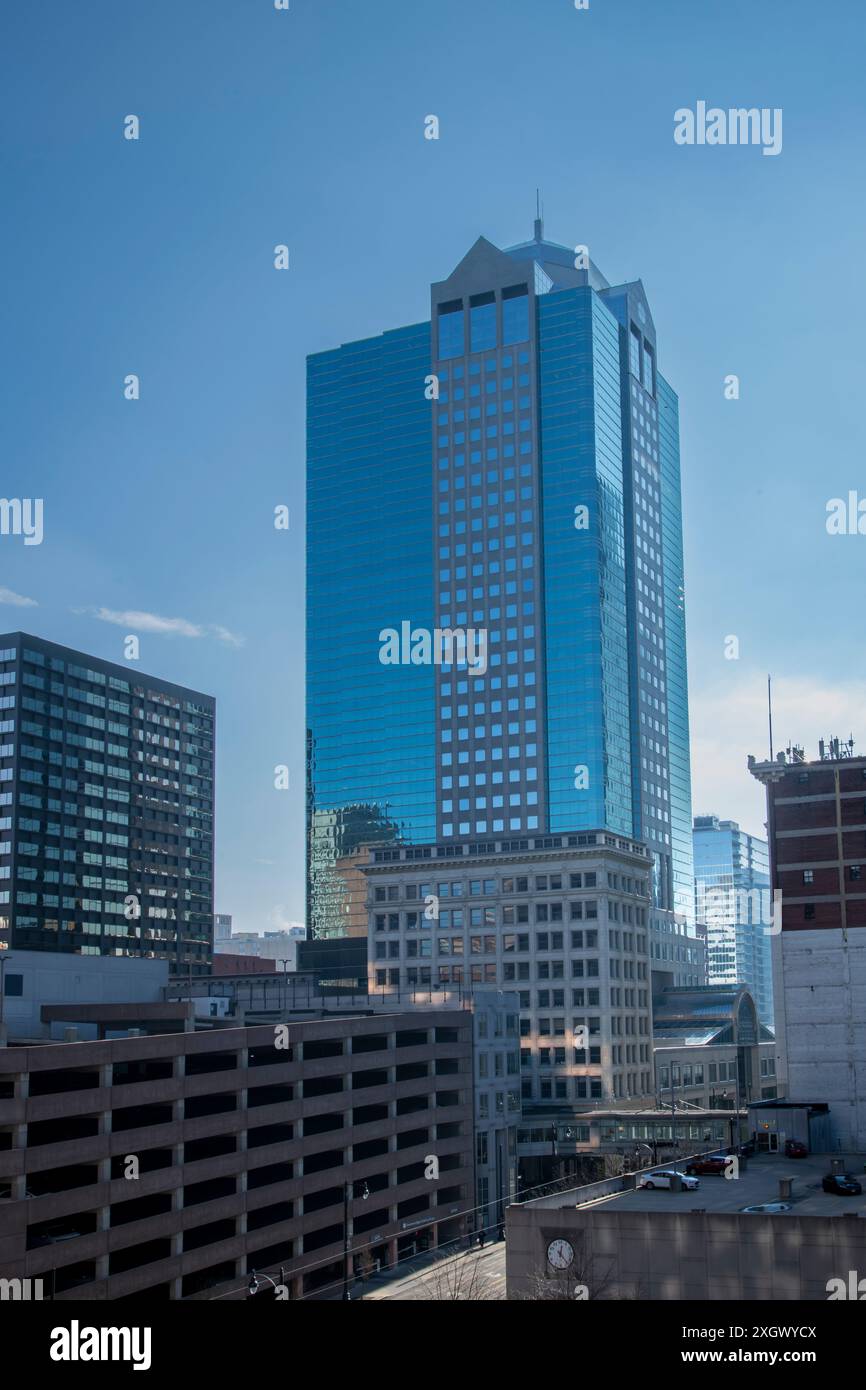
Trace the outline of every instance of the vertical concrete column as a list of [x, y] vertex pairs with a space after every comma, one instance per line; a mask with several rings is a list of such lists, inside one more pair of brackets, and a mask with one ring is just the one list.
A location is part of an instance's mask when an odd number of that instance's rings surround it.
[[[13, 1080], [13, 1098], [24, 1102], [23, 1108], [25, 1116], [27, 1112], [26, 1103], [29, 1097], [29, 1073], [24, 1073], [15, 1076]], [[16, 1199], [24, 1199], [26, 1191], [26, 1174], [22, 1174], [11, 1179], [11, 1196]], [[26, 1122], [14, 1126], [12, 1141], [14, 1148], [25, 1148], [27, 1140], [27, 1127]], [[4, 1038], [0, 1037], [0, 1045], [3, 1045]]]
[[[181, 1139], [173, 1145], [173, 1158], [183, 1180], [172, 1192], [172, 1210], [176, 1227], [171, 1236], [171, 1256], [180, 1259], [183, 1252], [183, 1209], [185, 1173], [185, 1164], [182, 1157], [184, 1150], [184, 1082], [186, 1075], [186, 1055], [182, 1052], [177, 1052], [172, 1059], [172, 1079], [179, 1084], [179, 1094], [172, 1102], [172, 1120], [181, 1125]], [[178, 1276], [173, 1282], [173, 1298], [181, 1299], [182, 1277]], [[189, 1031], [188, 1026], [190, 1019], [185, 1021], [185, 1031]]]
[[[105, 1174], [106, 1178], [110, 1179], [111, 1164], [110, 1145], [112, 1130], [112, 1112], [110, 1106], [113, 1067], [111, 1063], [105, 1063], [99, 1067], [99, 1087], [107, 1093], [108, 1100], [104, 1103], [105, 1107], [100, 1113], [98, 1124], [100, 1136], [104, 1138], [103, 1152], [100, 1162], [100, 1179]], [[104, 1251], [96, 1258], [96, 1280], [107, 1280], [109, 1276], [109, 1257], [107, 1247], [108, 1237], [106, 1233]], [[97, 1231], [107, 1233], [110, 1228], [110, 1211], [111, 1207], [110, 1195], [108, 1200], [101, 1205], [97, 1212], [96, 1225]]]
[[[111, 1063], [105, 1063], [99, 1067], [99, 1087], [106, 1092], [108, 1098], [104, 1103], [105, 1108], [101, 1112], [99, 1118], [99, 1134], [104, 1138], [103, 1151], [99, 1166], [99, 1177], [110, 1181], [111, 1167], [111, 1158], [110, 1149], [112, 1130], [112, 1111], [110, 1107], [111, 1090], [113, 1075], [113, 1067]], [[97, 1281], [110, 1279], [109, 1267], [108, 1234], [110, 1227], [111, 1195], [97, 1211], [97, 1231], [103, 1234], [103, 1248], [95, 1262], [95, 1275]]]

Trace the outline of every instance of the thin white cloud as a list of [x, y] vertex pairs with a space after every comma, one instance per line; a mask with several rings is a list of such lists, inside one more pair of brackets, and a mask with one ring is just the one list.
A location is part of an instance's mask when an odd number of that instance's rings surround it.
[[100, 621], [123, 627], [132, 632], [147, 632], [151, 634], [199, 639], [213, 637], [227, 645], [238, 647], [243, 646], [244, 639], [221, 625], [213, 624], [197, 624], [181, 617], [167, 617], [139, 610], [123, 610], [119, 611], [101, 608], [75, 611], [85, 612]]
[[[749, 833], [765, 836], [766, 805], [764, 788], [747, 772], [747, 755], [763, 760], [769, 755], [767, 680], [765, 672], [732, 669], [710, 686], [690, 692], [693, 814], [717, 814], [720, 818], [736, 820]], [[866, 681], [825, 682], [817, 677], [779, 678], [772, 683], [774, 754], [793, 742], [803, 745], [807, 760], [818, 758], [818, 739], [836, 736], [846, 740], [852, 734], [861, 744], [866, 742]]]
[[290, 917], [286, 909], [281, 905], [276, 905], [269, 910], [267, 918], [268, 930], [289, 930], [293, 928], [299, 928], [305, 931], [305, 924]]
[[244, 638], [219, 625], [212, 624], [208, 626], [207, 631], [219, 640], [228, 645], [238, 648], [244, 646]]
[[38, 606], [37, 601], [31, 598], [20, 595], [6, 588], [0, 587], [0, 604], [22, 607], [31, 607]]

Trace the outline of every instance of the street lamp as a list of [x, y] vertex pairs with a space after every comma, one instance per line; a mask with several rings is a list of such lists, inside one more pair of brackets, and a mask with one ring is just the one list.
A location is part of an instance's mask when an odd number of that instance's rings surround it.
[[[343, 1301], [348, 1301], [350, 1297], [349, 1292], [349, 1208], [350, 1194], [354, 1199], [354, 1184], [347, 1181], [344, 1186], [344, 1223], [343, 1270], [343, 1288], [342, 1297]], [[370, 1195], [368, 1184], [364, 1180], [361, 1196], [362, 1200], [366, 1201]]]
[[261, 1287], [260, 1279], [265, 1279], [274, 1288], [275, 1294], [285, 1282], [283, 1269], [281, 1267], [280, 1272], [280, 1283], [279, 1285], [269, 1276], [265, 1274], [258, 1276], [256, 1271], [252, 1270], [248, 1283], [248, 1293], [250, 1297], [254, 1296], [260, 1291]]
[[283, 968], [283, 1008], [286, 1008], [287, 1004], [287, 968], [289, 963], [291, 963], [291, 958], [278, 958], [278, 963], [282, 964]]

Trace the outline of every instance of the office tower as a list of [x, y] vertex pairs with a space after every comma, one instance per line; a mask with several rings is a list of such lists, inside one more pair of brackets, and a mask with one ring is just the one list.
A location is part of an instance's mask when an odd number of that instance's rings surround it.
[[708, 985], [746, 985], [754, 998], [762, 1024], [773, 1026], [773, 1009], [771, 945], [772, 904], [766, 841], [742, 831], [736, 822], [708, 815], [694, 817], [693, 830], [696, 918], [707, 927]]
[[834, 1141], [840, 1151], [862, 1152], [866, 1145], [866, 758], [854, 755], [852, 744], [833, 739], [819, 744], [819, 760], [807, 762], [801, 747], [790, 748], [771, 761], [748, 760], [751, 773], [766, 786], [771, 883], [774, 893], [781, 893], [781, 930], [772, 936], [775, 1017], [779, 1094], [794, 1102], [828, 1102]]
[[658, 369], [655, 327], [640, 280], [612, 287], [588, 257], [545, 240], [537, 219], [533, 239], [503, 252], [481, 237], [449, 277], [431, 287], [431, 319], [311, 356], [308, 365], [308, 923], [313, 937], [345, 933], [354, 902], [351, 872], [371, 845], [464, 845], [497, 837], [539, 837], [603, 830], [649, 846], [650, 933], [694, 931], [677, 397]]
[[0, 636], [0, 680], [3, 740], [0, 749], [0, 824], [5, 832], [0, 841], [0, 919], [9, 946], [27, 950], [167, 958], [176, 970], [197, 974], [209, 968], [213, 938], [214, 700], [208, 696], [140, 673], [133, 665], [119, 666], [20, 632]]

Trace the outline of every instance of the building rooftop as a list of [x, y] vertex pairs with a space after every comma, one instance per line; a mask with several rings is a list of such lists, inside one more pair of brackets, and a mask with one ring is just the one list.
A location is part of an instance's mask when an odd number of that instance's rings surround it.
[[[740, 1163], [739, 1175], [736, 1180], [714, 1175], [701, 1175], [699, 1189], [677, 1193], [660, 1189], [650, 1191], [633, 1189], [594, 1198], [589, 1193], [592, 1206], [615, 1205], [617, 1211], [654, 1211], [680, 1213], [697, 1212], [739, 1214], [745, 1207], [780, 1201], [780, 1178], [793, 1178], [790, 1210], [778, 1216], [866, 1217], [866, 1173], [864, 1169], [864, 1156], [812, 1154], [802, 1160], [773, 1155], [760, 1155]], [[842, 1160], [843, 1170], [860, 1179], [865, 1191], [859, 1196], [843, 1196], [822, 1192], [822, 1176], [831, 1172], [831, 1159]], [[582, 1189], [562, 1193], [561, 1207], [584, 1205], [581, 1200], [575, 1201]], [[655, 1166], [660, 1169], [675, 1166], [666, 1162]], [[680, 1159], [676, 1166], [682, 1170], [688, 1163]], [[639, 1176], [645, 1176], [653, 1170], [648, 1168]]]

